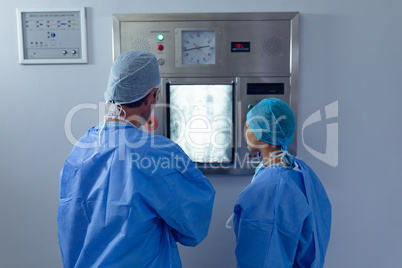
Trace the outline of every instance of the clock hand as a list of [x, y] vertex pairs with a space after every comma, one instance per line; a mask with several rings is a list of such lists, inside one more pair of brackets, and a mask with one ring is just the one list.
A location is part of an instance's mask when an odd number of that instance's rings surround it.
[[193, 41], [193, 43], [196, 47], [196, 48], [202, 52], [208, 59], [209, 57], [200, 49], [202, 48], [198, 47]]
[[[193, 48], [183, 50], [183, 52], [191, 50], [198, 49], [197, 47]], [[207, 46], [201, 46], [198, 48], [202, 48], [211, 47], [209, 45]]]

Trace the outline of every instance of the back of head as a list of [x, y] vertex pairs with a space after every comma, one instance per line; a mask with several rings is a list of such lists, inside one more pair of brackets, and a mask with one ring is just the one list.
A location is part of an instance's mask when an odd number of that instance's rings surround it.
[[293, 140], [296, 127], [296, 123], [294, 115], [290, 107], [284, 101], [274, 98], [267, 98], [260, 102], [247, 113], [247, 121], [257, 138], [262, 141], [274, 145], [280, 145], [282, 150], [286, 150]]
[[160, 80], [159, 66], [155, 55], [148, 51], [136, 50], [131, 50], [124, 53], [119, 56], [112, 65], [109, 77], [108, 85], [104, 95], [106, 101], [113, 100], [119, 104], [126, 104], [135, 102], [143, 98], [150, 93], [152, 89], [160, 86], [161, 78]]

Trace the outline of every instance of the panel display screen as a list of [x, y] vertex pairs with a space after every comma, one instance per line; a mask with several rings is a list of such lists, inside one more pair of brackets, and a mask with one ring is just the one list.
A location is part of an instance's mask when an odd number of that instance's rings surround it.
[[168, 137], [179, 145], [184, 151], [195, 163], [233, 163], [233, 124], [234, 115], [233, 106], [233, 84], [217, 85], [181, 85], [167, 84], [167, 100], [169, 105], [168, 114]]
[[231, 42], [231, 52], [250, 52], [250, 42]]
[[284, 83], [248, 83], [247, 86], [247, 95], [283, 95], [285, 90], [285, 86]]

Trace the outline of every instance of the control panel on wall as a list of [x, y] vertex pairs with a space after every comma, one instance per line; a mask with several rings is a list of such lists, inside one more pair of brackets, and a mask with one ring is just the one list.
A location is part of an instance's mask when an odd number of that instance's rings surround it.
[[85, 8], [71, 8], [69, 9], [17, 9], [17, 17], [19, 36], [19, 55], [21, 64], [50, 64], [73, 63], [87, 63], [86, 27]]
[[114, 51], [114, 59], [120, 54], [132, 49], [148, 50], [155, 54], [159, 61], [161, 74], [171, 76], [175, 75], [226, 76], [290, 76], [292, 69], [292, 65], [295, 41], [293, 35], [292, 29], [294, 22], [290, 22], [298, 14], [294, 13], [260, 13], [256, 14], [252, 13], [199, 14], [115, 14], [113, 19]]
[[[229, 174], [252, 174], [261, 160], [261, 154], [249, 151], [245, 136], [246, 116], [249, 110], [263, 99], [274, 97], [287, 102], [297, 117], [298, 37], [298, 12], [287, 13], [202, 13], [180, 14], [118, 14], [113, 16], [113, 40], [114, 58], [131, 49], [147, 50], [155, 54], [158, 60], [162, 80], [160, 99], [150, 119], [142, 129], [152, 134], [165, 136], [176, 142], [204, 173]], [[297, 135], [288, 150], [296, 155]]]

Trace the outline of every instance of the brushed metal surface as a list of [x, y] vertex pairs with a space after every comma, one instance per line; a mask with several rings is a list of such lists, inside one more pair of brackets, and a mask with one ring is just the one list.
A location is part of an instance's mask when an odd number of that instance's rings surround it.
[[[197, 165], [204, 173], [227, 174], [252, 174], [259, 161], [258, 159], [248, 159], [250, 153], [247, 148], [244, 133], [246, 116], [249, 104], [254, 105], [264, 98], [275, 97], [283, 100], [289, 104], [297, 118], [299, 46], [299, 12], [259, 12], [255, 13], [194, 13], [144, 14], [118, 14], [113, 16], [113, 55], [114, 59], [122, 53], [132, 49], [143, 49], [148, 50], [155, 54], [159, 62], [162, 82], [160, 98], [153, 114], [159, 121], [158, 127], [154, 131], [142, 130], [157, 135], [167, 135], [167, 110], [166, 83], [195, 85], [210, 84], [227, 84], [234, 83], [233, 147], [235, 158], [233, 164], [217, 165]], [[182, 31], [215, 31], [215, 64], [182, 64]], [[265, 94], [257, 95], [247, 95], [247, 87], [248, 83], [284, 83], [284, 94], [276, 95]], [[250, 42], [250, 52], [231, 52], [231, 42]], [[288, 150], [293, 154], [297, 154], [297, 133]], [[165, 38], [161, 41], [157, 39], [158, 34], [163, 34]], [[158, 50], [158, 45], [163, 45], [163, 51]]]
[[[202, 76], [208, 75], [213, 76], [290, 76], [292, 69], [292, 51], [295, 40], [293, 35], [296, 29], [292, 29], [292, 21], [298, 18], [298, 13], [294, 12], [286, 13], [211, 13], [205, 14], [201, 13], [179, 14], [132, 14], [114, 15], [113, 31], [114, 43], [114, 58], [129, 50], [138, 48], [138, 44], [143, 44], [140, 48], [151, 51], [165, 63], [160, 68], [161, 75]], [[183, 65], [181, 59], [182, 52], [181, 43], [181, 34], [183, 30], [215, 30], [216, 40], [216, 64], [210, 65]], [[250, 42], [250, 52], [240, 53], [231, 52], [231, 42]], [[160, 42], [156, 37], [160, 32], [166, 37]], [[164, 50], [160, 52], [157, 48], [159, 44], [163, 44]]]

